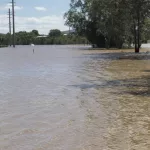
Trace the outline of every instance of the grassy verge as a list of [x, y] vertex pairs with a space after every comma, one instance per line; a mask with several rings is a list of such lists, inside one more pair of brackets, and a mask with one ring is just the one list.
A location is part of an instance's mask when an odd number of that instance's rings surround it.
[[8, 47], [8, 45], [0, 45], [0, 48]]

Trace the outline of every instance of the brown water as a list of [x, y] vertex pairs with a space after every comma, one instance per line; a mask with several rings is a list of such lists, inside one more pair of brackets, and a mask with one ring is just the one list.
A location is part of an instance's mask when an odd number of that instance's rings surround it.
[[36, 46], [34, 55], [32, 52], [32, 47], [28, 46], [21, 46], [14, 49], [8, 48], [0, 49], [0, 137], [0, 150], [150, 150], [150, 54], [143, 53], [139, 55], [132, 54], [130, 51], [124, 53], [120, 51], [93, 51], [80, 49], [75, 46]]

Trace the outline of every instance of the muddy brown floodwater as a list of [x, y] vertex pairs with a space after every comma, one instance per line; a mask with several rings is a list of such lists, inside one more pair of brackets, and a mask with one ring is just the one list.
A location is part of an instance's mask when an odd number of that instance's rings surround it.
[[121, 51], [86, 50], [86, 48], [82, 46], [35, 46], [35, 50], [34, 55], [30, 46], [19, 46], [15, 48], [6, 48], [0, 49], [0, 150], [150, 150], [150, 52], [144, 53], [148, 50], [142, 50], [141, 54], [134, 54], [131, 49], [125, 52]]

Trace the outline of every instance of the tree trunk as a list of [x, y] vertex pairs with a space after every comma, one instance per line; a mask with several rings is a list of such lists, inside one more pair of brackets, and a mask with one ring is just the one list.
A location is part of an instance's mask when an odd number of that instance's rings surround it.
[[135, 49], [135, 53], [139, 53], [139, 50], [137, 46], [137, 37], [136, 24], [134, 24], [134, 37]]
[[140, 50], [140, 14], [138, 10], [138, 53]]
[[109, 49], [110, 47], [110, 38], [106, 38], [106, 48]]

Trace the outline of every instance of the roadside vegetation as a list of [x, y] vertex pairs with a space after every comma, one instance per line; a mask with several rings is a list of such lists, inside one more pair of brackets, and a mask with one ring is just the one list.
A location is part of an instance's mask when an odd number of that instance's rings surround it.
[[145, 42], [150, 39], [150, 0], [71, 0], [70, 9], [66, 13], [64, 17], [66, 18], [66, 25], [67, 25], [75, 29], [79, 35], [84, 36], [96, 47], [107, 48], [123, 48], [124, 46], [129, 47], [133, 44], [135, 44], [135, 49], [138, 53], [141, 43]]
[[[53, 44], [59, 45], [76, 44], [87, 44], [89, 43], [87, 39], [83, 36], [79, 36], [78, 34], [73, 33], [67, 34], [63, 34], [60, 30], [56, 29], [52, 30], [51, 30], [47, 36], [42, 35], [41, 36], [37, 30], [32, 30], [31, 32], [21, 31], [16, 33], [15, 36], [15, 40], [17, 45], [28, 45], [32, 43], [36, 44], [37, 45], [55, 45]], [[9, 33], [5, 34], [0, 34], [0, 45], [2, 46], [6, 46], [11, 45], [11, 39], [12, 39]]]

